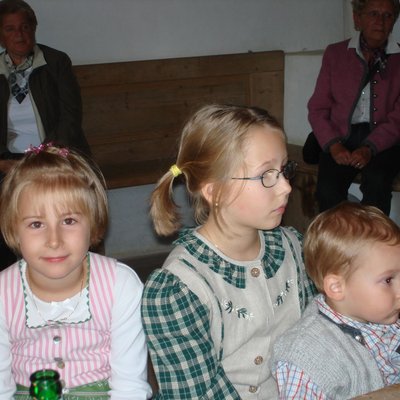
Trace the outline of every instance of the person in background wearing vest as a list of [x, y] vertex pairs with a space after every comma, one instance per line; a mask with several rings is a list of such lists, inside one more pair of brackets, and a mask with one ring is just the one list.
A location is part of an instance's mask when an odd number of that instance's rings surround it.
[[140, 318], [140, 307], [143, 285], [133, 270], [113, 259], [87, 251], [89, 247], [97, 244], [104, 236], [108, 219], [107, 198], [102, 175], [97, 168], [76, 152], [49, 144], [43, 144], [28, 149], [25, 156], [10, 169], [2, 185], [0, 200], [0, 221], [3, 234], [8, 245], [22, 256], [21, 260], [0, 272], [0, 399], [29, 399], [30, 376], [35, 370], [52, 369], [58, 371], [64, 384], [63, 399], [84, 399], [92, 393], [96, 394], [96, 399], [143, 400], [150, 398], [151, 390], [147, 380], [147, 348]]
[[[25, 149], [30, 145], [38, 146], [42, 143], [50, 142], [78, 150], [86, 154], [90, 154], [90, 150], [82, 129], [82, 104], [79, 86], [73, 72], [70, 59], [67, 54], [36, 42], [35, 34], [38, 23], [34, 10], [24, 0], [1, 0], [0, 5], [0, 45], [5, 49], [0, 55], [0, 180], [17, 159], [21, 158]], [[5, 245], [4, 240], [0, 236], [0, 269], [5, 268], [18, 258]]]
[[400, 382], [400, 228], [380, 210], [372, 206], [361, 205], [357, 203], [344, 202], [316, 217], [307, 230], [304, 243], [304, 255], [307, 272], [321, 292], [306, 310], [301, 320], [276, 341], [271, 362], [272, 370], [279, 387], [279, 399], [295, 399], [344, 400]]
[[356, 175], [361, 174], [362, 203], [379, 207], [385, 214], [390, 215], [392, 192], [392, 184], [400, 169], [400, 47], [391, 33], [400, 11], [399, 0], [352, 0], [353, 16], [356, 34], [352, 39], [329, 45], [325, 51], [315, 89], [308, 103], [308, 118], [314, 133], [323, 151], [320, 154], [316, 195], [320, 211], [326, 210], [348, 199], [348, 190]]
[[142, 302], [142, 316], [150, 353], [159, 386], [155, 399], [264, 399], [276, 400], [277, 388], [268, 366], [272, 342], [299, 319], [306, 304], [314, 297], [315, 287], [306, 275], [302, 258], [301, 235], [292, 228], [279, 227], [291, 190], [289, 181], [294, 175], [296, 164], [288, 159], [285, 135], [276, 119], [263, 109], [230, 105], [208, 105], [197, 111], [189, 120], [183, 130], [176, 163], [160, 180], [152, 195], [151, 214], [157, 233], [168, 236], [179, 228], [179, 220], [172, 193], [174, 178], [182, 177], [194, 205], [196, 218], [200, 227], [182, 230], [174, 249], [161, 269], [156, 270], [146, 282]]

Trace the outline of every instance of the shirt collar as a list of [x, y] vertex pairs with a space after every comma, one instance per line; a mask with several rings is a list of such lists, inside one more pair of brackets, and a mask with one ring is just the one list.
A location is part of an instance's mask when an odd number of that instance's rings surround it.
[[[89, 259], [88, 270], [88, 274], [86, 278], [85, 286], [80, 294], [78, 293], [71, 297], [59, 302], [45, 302], [36, 297], [32, 292], [29, 286], [27, 276], [27, 262], [23, 259], [19, 260], [18, 265], [23, 287], [25, 308], [26, 326], [29, 328], [47, 328], [72, 325], [89, 321], [92, 317], [90, 305], [89, 293], [90, 255], [88, 255]], [[40, 310], [45, 311], [42, 315]]]
[[[43, 52], [37, 44], [35, 44], [33, 50], [33, 62], [32, 66], [34, 70], [35, 69], [39, 67], [47, 64], [46, 60], [45, 60]], [[10, 73], [5, 60], [6, 53], [5, 49], [4, 51], [0, 53], [0, 74], [4, 74], [7, 79]]]
[[346, 316], [341, 314], [333, 309], [326, 303], [325, 296], [320, 294], [315, 297], [315, 301], [318, 307], [319, 311], [327, 317], [333, 322], [338, 325], [345, 325], [361, 331], [376, 331], [385, 332], [394, 328], [397, 332], [400, 327], [400, 319], [395, 323], [390, 325], [384, 324], [366, 323], [358, 321]]
[[228, 283], [240, 288], [246, 288], [246, 277], [247, 267], [253, 266], [257, 264], [263, 267], [264, 274], [267, 279], [273, 277], [283, 262], [285, 255], [285, 251], [283, 247], [282, 234], [279, 227], [270, 231], [259, 231], [260, 239], [260, 243], [265, 243], [265, 246], [261, 250], [258, 258], [252, 261], [246, 261], [239, 263], [236, 261], [228, 258], [213, 245], [206, 240], [202, 235], [197, 232], [198, 228], [190, 228], [181, 230], [178, 239], [173, 243], [181, 245], [193, 256], [202, 263], [207, 264], [210, 269], [221, 276]]
[[[395, 54], [400, 53], [400, 49], [399, 45], [395, 39], [393, 38], [392, 34], [390, 34], [388, 40], [388, 42], [386, 48], [386, 54]], [[348, 49], [350, 49], [354, 48], [359, 56], [363, 57], [360, 47], [360, 33], [358, 30], [355, 35], [350, 39], [348, 45]]]

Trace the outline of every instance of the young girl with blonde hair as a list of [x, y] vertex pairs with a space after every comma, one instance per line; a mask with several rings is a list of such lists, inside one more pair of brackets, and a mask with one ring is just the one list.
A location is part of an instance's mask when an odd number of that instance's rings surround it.
[[142, 303], [142, 316], [151, 356], [160, 389], [155, 399], [233, 399], [248, 398], [277, 399], [276, 385], [269, 371], [268, 361], [272, 342], [299, 318], [303, 309], [316, 292], [304, 271], [301, 247], [301, 235], [293, 229], [279, 227], [291, 189], [288, 181], [294, 174], [296, 164], [288, 160], [285, 136], [278, 122], [264, 110], [258, 108], [223, 105], [210, 105], [202, 108], [192, 116], [183, 129], [176, 163], [160, 180], [152, 195], [151, 212], [156, 231], [162, 235], [170, 235], [179, 228], [179, 216], [173, 198], [173, 184], [176, 178], [182, 177], [193, 204], [198, 228], [182, 230], [173, 250], [162, 267], [152, 274], [146, 283]]
[[133, 270], [113, 259], [88, 251], [90, 247], [99, 243], [105, 234], [108, 216], [106, 194], [101, 173], [81, 156], [70, 150], [43, 144], [38, 147], [31, 147], [23, 158], [10, 171], [3, 182], [0, 200], [0, 223], [7, 244], [22, 256], [21, 260], [0, 273], [0, 398], [29, 399], [30, 376], [35, 370], [52, 369], [58, 371], [63, 380], [63, 399], [146, 399], [152, 395], [147, 380], [147, 349], [140, 317], [140, 304], [143, 285]]

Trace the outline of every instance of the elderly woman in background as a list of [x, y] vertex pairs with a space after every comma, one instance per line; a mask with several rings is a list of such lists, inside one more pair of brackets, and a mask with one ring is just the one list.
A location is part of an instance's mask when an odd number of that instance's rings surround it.
[[[44, 142], [51, 142], [77, 149], [84, 153], [89, 154], [89, 147], [81, 128], [82, 112], [80, 89], [72, 70], [71, 62], [68, 56], [64, 53], [43, 45], [36, 44], [35, 36], [37, 21], [34, 11], [27, 3], [21, 0], [1, 0], [0, 5], [0, 44], [5, 50], [0, 56], [0, 175], [5, 173], [30, 145], [37, 146]], [[9, 265], [15, 257], [0, 240], [0, 268]]]
[[314, 92], [308, 104], [310, 124], [323, 151], [320, 156], [317, 189], [317, 198], [321, 212], [347, 199], [349, 187], [357, 174], [361, 171], [361, 182], [360, 189], [363, 195], [361, 202], [379, 208], [389, 216], [390, 211], [393, 181], [400, 169], [400, 47], [391, 36], [392, 29], [399, 15], [399, 0], [352, 0], [354, 25], [357, 33], [352, 39], [329, 45], [324, 54], [321, 68]]

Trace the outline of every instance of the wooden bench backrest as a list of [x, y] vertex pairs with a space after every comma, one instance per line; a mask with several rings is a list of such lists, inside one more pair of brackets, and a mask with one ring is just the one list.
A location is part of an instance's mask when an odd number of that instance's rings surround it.
[[202, 105], [212, 103], [227, 103], [259, 106], [267, 109], [283, 123], [284, 54], [280, 51], [141, 61], [73, 66], [81, 88], [83, 107], [83, 126], [95, 159], [104, 173], [109, 188], [126, 187], [156, 182], [174, 160], [177, 148], [177, 143], [183, 124], [190, 115]]

